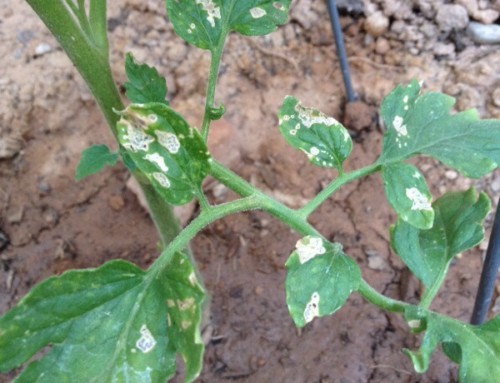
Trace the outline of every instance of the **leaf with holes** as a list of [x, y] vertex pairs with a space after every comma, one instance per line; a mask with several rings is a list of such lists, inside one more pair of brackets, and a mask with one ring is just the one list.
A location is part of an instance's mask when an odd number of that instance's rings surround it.
[[308, 157], [311, 163], [320, 167], [335, 168], [342, 172], [342, 165], [351, 152], [352, 148], [352, 141], [350, 136], [346, 129], [336, 120], [314, 109], [303, 107], [295, 97], [287, 96], [279, 111], [279, 127], [281, 132], [287, 141], [292, 147], [302, 150]]
[[149, 180], [161, 196], [171, 204], [180, 205], [189, 202], [196, 193], [209, 169], [209, 155], [205, 143], [197, 131], [189, 126], [187, 122], [167, 105], [158, 103], [149, 104], [132, 104], [120, 113], [121, 118], [117, 125], [118, 131], [118, 140], [136, 166]]
[[350, 294], [358, 289], [361, 278], [361, 273], [357, 264], [343, 253], [340, 245], [328, 243], [318, 237], [307, 236], [297, 242], [296, 249], [290, 256], [286, 263], [287, 272], [285, 288], [288, 309], [297, 327], [303, 327], [315, 318], [333, 314], [345, 303]]
[[50, 350], [38, 359], [29, 363], [20, 375], [18, 381], [48, 383], [69, 382], [155, 382], [162, 383], [174, 375], [176, 367], [176, 354], [182, 355], [186, 368], [186, 381], [193, 381], [200, 371], [204, 346], [200, 340], [199, 326], [201, 319], [201, 305], [205, 295], [194, 275], [194, 270], [187, 257], [176, 252], [167, 270], [156, 274], [148, 273], [125, 261], [111, 261], [97, 269], [70, 271], [42, 282], [0, 319], [0, 371], [8, 371], [25, 363], [40, 350], [49, 346]]
[[131, 53], [126, 54], [125, 68], [128, 81], [124, 85], [126, 89], [126, 97], [133, 103], [148, 103], [155, 102], [169, 104], [166, 100], [167, 90], [166, 80], [158, 73], [157, 69], [146, 64], [140, 64], [136, 63]]
[[445, 352], [451, 360], [459, 364], [459, 380], [463, 383], [488, 383], [497, 382], [500, 375], [500, 315], [482, 325], [476, 326], [466, 324], [442, 315], [417, 309], [413, 305], [405, 313], [405, 318], [411, 327], [415, 328], [416, 332], [425, 331], [420, 348], [417, 352], [405, 350], [412, 362], [415, 369], [418, 373], [424, 373], [428, 368], [430, 359], [437, 346], [441, 343]]
[[75, 178], [78, 181], [89, 176], [97, 173], [103, 169], [106, 165], [113, 166], [115, 165], [119, 157], [119, 153], [112, 153], [106, 145], [94, 145], [82, 151], [82, 156], [76, 170], [76, 174]]
[[382, 176], [387, 199], [393, 208], [401, 219], [418, 228], [424, 229], [432, 227], [434, 219], [434, 212], [431, 205], [432, 198], [424, 178], [414, 166], [406, 163], [401, 162], [388, 165], [382, 167]]
[[213, 50], [222, 45], [229, 32], [235, 31], [243, 35], [252, 36], [264, 35], [273, 32], [277, 26], [284, 24], [287, 20], [291, 0], [181, 0], [166, 0], [167, 13], [176, 33], [190, 44], [203, 49]]
[[424, 284], [428, 288], [432, 287], [447, 271], [449, 264], [456, 255], [473, 247], [480, 243], [484, 236], [483, 222], [490, 209], [490, 202], [485, 193], [476, 194], [472, 188], [465, 192], [454, 192], [445, 194], [433, 203], [435, 214], [434, 224], [432, 228], [425, 230], [419, 229], [399, 219], [397, 223], [391, 230], [391, 243], [394, 250], [411, 270]]
[[472, 110], [450, 115], [450, 110], [456, 101], [451, 97], [443, 94], [431, 92], [420, 95], [420, 85], [414, 81], [406, 87], [399, 86], [388, 95], [384, 100], [381, 107], [381, 115], [388, 130], [384, 135], [383, 150], [378, 162], [384, 164], [402, 160], [417, 154], [429, 155], [439, 160], [448, 166], [457, 170], [466, 176], [473, 178], [478, 178], [496, 169], [500, 163], [500, 120], [480, 120], [476, 111]]

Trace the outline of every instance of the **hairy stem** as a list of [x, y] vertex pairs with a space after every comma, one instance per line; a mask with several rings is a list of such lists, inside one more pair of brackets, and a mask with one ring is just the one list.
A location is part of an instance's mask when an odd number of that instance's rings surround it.
[[211, 58], [207, 89], [205, 108], [204, 116], [201, 130], [201, 134], [206, 143], [207, 140], [211, 121], [211, 112], [214, 107], [215, 92], [216, 88], [221, 60], [223, 51], [225, 38], [222, 38], [216, 48], [211, 51]]
[[380, 170], [380, 164], [373, 164], [366, 167], [350, 172], [341, 174], [323, 190], [315, 197], [304, 206], [297, 211], [302, 217], [307, 218], [311, 214], [325, 201], [337, 190], [342, 186], [357, 179], [364, 177]]

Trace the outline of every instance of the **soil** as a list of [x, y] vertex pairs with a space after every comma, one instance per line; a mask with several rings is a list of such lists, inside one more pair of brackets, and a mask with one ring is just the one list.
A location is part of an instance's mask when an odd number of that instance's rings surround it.
[[[314, 168], [301, 153], [287, 147], [277, 128], [277, 111], [285, 95], [291, 94], [328, 114], [344, 119], [356, 143], [346, 168], [353, 169], [372, 163], [380, 151], [382, 131], [377, 111], [383, 97], [396, 85], [416, 78], [424, 81], [425, 90], [443, 91], [457, 98], [457, 110], [476, 107], [483, 118], [500, 118], [500, 51], [497, 45], [476, 45], [466, 34], [463, 25], [450, 25], [440, 11], [446, 1], [417, 0], [410, 2], [379, 0], [341, 2], [343, 27], [353, 82], [361, 102], [346, 106], [341, 76], [324, 0], [300, 0], [293, 3], [290, 23], [269, 36], [250, 39], [232, 35], [228, 41], [216, 99], [228, 108], [223, 120], [214, 125], [210, 145], [215, 157], [254, 184], [293, 208], [304, 204], [335, 177], [335, 172]], [[68, 59], [25, 2], [0, 0], [0, 91], [0, 292], [0, 313], [4, 313], [42, 279], [72, 268], [96, 267], [111, 259], [124, 258], [146, 268], [156, 258], [158, 237], [145, 209], [128, 183], [129, 175], [121, 164], [77, 183], [73, 176], [82, 150], [93, 143], [115, 144], [88, 90]], [[370, 382], [456, 382], [457, 368], [437, 351], [425, 375], [417, 375], [401, 349], [418, 347], [418, 341], [400, 317], [380, 311], [354, 293], [334, 316], [318, 319], [299, 332], [287, 312], [284, 291], [284, 264], [298, 237], [285, 226], [262, 212], [231, 216], [209, 226], [191, 243], [212, 299], [210, 333], [200, 382], [326, 382], [347, 383]], [[157, 66], [168, 81], [170, 103], [196, 126], [200, 125], [209, 58], [208, 53], [191, 48], [174, 35], [160, 1], [126, 0], [109, 4], [111, 59], [118, 84], [124, 84], [124, 52], [131, 51], [138, 60]], [[367, 281], [384, 294], [414, 303], [422, 290], [390, 248], [388, 229], [396, 217], [383, 196], [380, 176], [374, 175], [342, 188], [309, 219], [327, 238], [343, 243], [346, 252], [359, 262]], [[486, 243], [458, 258], [432, 308], [464, 321], [469, 321]], [[471, 185], [487, 192], [494, 202], [500, 195], [500, 173], [472, 183], [428, 158], [416, 160], [436, 197], [446, 190], [464, 190]], [[498, 22], [499, 2], [457, 0], [455, 5], [466, 8], [467, 21]], [[204, 187], [213, 203], [235, 198], [231, 192], [209, 180]], [[184, 224], [196, 215], [197, 206], [182, 209]], [[2, 374], [0, 382], [9, 382], [13, 374]]]

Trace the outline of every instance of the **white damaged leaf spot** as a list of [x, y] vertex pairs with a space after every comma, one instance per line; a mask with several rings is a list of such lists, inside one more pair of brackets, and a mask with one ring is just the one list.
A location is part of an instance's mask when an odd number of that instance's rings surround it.
[[152, 175], [157, 182], [163, 187], [168, 189], [171, 185], [169, 180], [167, 176], [165, 176], [165, 174], [158, 172], [156, 172], [152, 174]]
[[403, 124], [404, 121], [402, 117], [398, 116], [395, 116], [393, 122], [393, 126], [399, 136], [407, 136], [407, 134], [408, 134], [406, 125]]
[[257, 19], [262, 17], [266, 15], [267, 13], [265, 10], [259, 7], [255, 7], [251, 9], [250, 8], [250, 13], [252, 17], [252, 18]]
[[411, 209], [414, 210], [428, 210], [432, 211], [432, 207], [430, 202], [425, 195], [416, 188], [410, 188], [406, 189], [406, 195], [410, 200], [412, 202], [412, 206]]
[[310, 153], [312, 157], [319, 155], [320, 152], [318, 148], [316, 147], [311, 147]]
[[155, 131], [159, 143], [168, 150], [171, 154], [175, 154], [179, 151], [180, 145], [179, 141], [174, 133], [159, 131]]
[[322, 113], [313, 109], [303, 107], [299, 102], [295, 107], [295, 109], [298, 113], [298, 117], [303, 125], [308, 128], [315, 124], [323, 124], [329, 126], [338, 125], [339, 123], [335, 118], [329, 117]]
[[188, 279], [190, 283], [192, 286], [196, 286], [198, 283], [197, 277], [196, 276], [194, 272], [191, 272], [189, 276], [188, 275]]
[[150, 352], [155, 347], [156, 343], [156, 341], [149, 330], [145, 324], [142, 326], [140, 330], [141, 335], [139, 339], [137, 340], [136, 344], [136, 348], [140, 350], [141, 352], [146, 353]]
[[326, 250], [323, 244], [322, 238], [316, 237], [307, 236], [297, 241], [296, 246], [296, 251], [298, 255], [300, 263], [303, 264], [318, 255], [325, 254]]
[[274, 2], [273, 5], [274, 8], [278, 10], [283, 11], [285, 10], [284, 6], [279, 2]]
[[207, 20], [213, 28], [214, 26], [215, 28], [215, 20], [216, 18], [221, 19], [221, 14], [220, 7], [218, 7], [214, 4], [213, 0], [196, 0], [196, 4], [199, 4], [206, 13], [207, 11]]
[[421, 321], [419, 320], [412, 320], [408, 321], [408, 323], [409, 327], [413, 329], [417, 329], [420, 328], [421, 324]]
[[169, 169], [165, 162], [164, 158], [159, 154], [157, 153], [152, 153], [144, 156], [144, 159], [156, 165], [161, 171], [166, 173]]
[[306, 305], [304, 312], [304, 319], [306, 323], [306, 324], [312, 321], [315, 317], [319, 317], [319, 308], [320, 296], [318, 292], [314, 292], [312, 295], [310, 300]]
[[180, 311], [186, 311], [194, 307], [195, 303], [195, 301], [193, 297], [189, 297], [184, 300], [180, 300], [177, 302], [177, 306], [178, 306]]
[[344, 137], [344, 142], [346, 142], [351, 138], [348, 131], [346, 130], [348, 129], [342, 128], [341, 131]]
[[154, 138], [145, 133], [144, 131], [135, 127], [125, 120], [120, 121], [127, 125], [127, 134], [123, 136], [124, 142], [121, 144], [128, 150], [130, 150], [135, 153], [139, 151], [146, 151], [149, 149], [149, 145], [154, 142]]

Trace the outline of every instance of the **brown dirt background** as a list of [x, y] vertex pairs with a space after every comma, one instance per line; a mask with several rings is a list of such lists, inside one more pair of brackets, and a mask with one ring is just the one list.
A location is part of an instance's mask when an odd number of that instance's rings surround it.
[[[73, 176], [82, 150], [95, 143], [115, 144], [83, 81], [47, 30], [23, 1], [0, 0], [0, 176], [0, 314], [15, 304], [37, 282], [71, 268], [96, 267], [113, 258], [123, 258], [147, 268], [157, 256], [157, 234], [145, 210], [127, 183], [128, 173], [121, 164], [77, 183]], [[260, 212], [231, 216], [212, 225], [199, 234], [192, 246], [212, 298], [210, 330], [201, 382], [261, 382], [314, 383], [455, 382], [457, 368], [437, 351], [426, 375], [417, 375], [401, 349], [418, 347], [418, 338], [410, 334], [403, 320], [367, 304], [357, 293], [334, 316], [318, 319], [301, 331], [295, 328], [287, 312], [284, 292], [285, 262], [298, 237], [284, 225]], [[302, 154], [288, 147], [277, 130], [277, 111], [285, 95], [291, 94], [332, 116], [345, 118], [345, 99], [325, 2], [318, 0], [300, 0], [293, 3], [290, 23], [269, 36], [249, 39], [232, 35], [227, 44], [216, 99], [226, 105], [227, 113], [212, 129], [211, 148], [215, 157], [254, 184], [293, 208], [301, 205], [331, 181], [336, 173], [313, 168]], [[443, 91], [457, 97], [457, 110], [476, 107], [483, 118], [500, 118], [500, 52], [497, 46], [477, 45], [462, 31], [443, 31], [435, 16], [446, 1], [412, 1], [366, 0], [363, 11], [343, 12], [342, 21], [354, 86], [362, 101], [346, 123], [355, 139], [355, 147], [346, 167], [351, 170], [373, 162], [379, 153], [382, 134], [377, 111], [383, 96], [398, 84], [416, 78], [424, 81], [425, 90]], [[171, 103], [194, 125], [200, 126], [209, 58], [207, 53], [191, 48], [173, 34], [161, 1], [126, 0], [109, 4], [111, 59], [119, 86], [124, 82], [123, 54], [131, 50], [137, 59], [156, 66], [167, 79]], [[346, 251], [361, 265], [364, 278], [378, 290], [394, 298], [416, 301], [421, 291], [417, 281], [409, 277], [401, 261], [390, 251], [388, 229], [396, 217], [385, 201], [378, 174], [344, 187], [311, 217], [311, 221], [327, 238], [343, 243]], [[479, 277], [483, 245], [454, 262], [444, 286], [432, 307], [456, 318], [468, 321]], [[500, 194], [500, 179], [496, 173], [483, 180], [471, 182], [431, 160], [417, 160], [436, 198], [446, 190], [463, 190], [471, 185], [486, 191], [495, 202]], [[210, 180], [205, 189], [213, 202], [222, 202], [235, 196]], [[378, 11], [388, 22], [381, 32], [364, 20]], [[475, 1], [482, 10], [499, 11], [499, 2]], [[191, 219], [198, 209], [194, 204], [181, 210], [185, 221]], [[2, 374], [0, 382], [9, 382], [13, 375]]]

